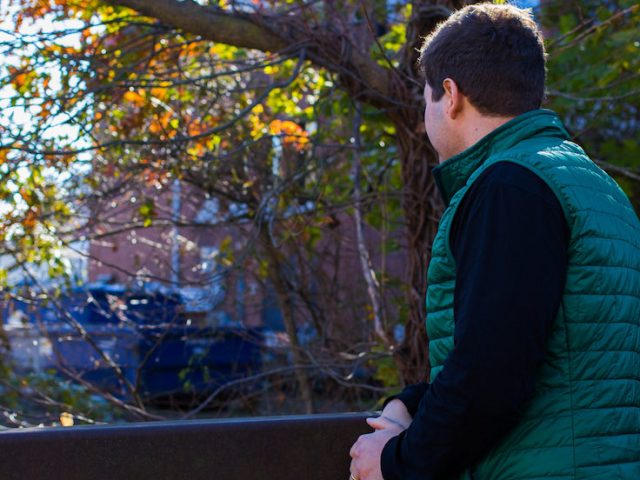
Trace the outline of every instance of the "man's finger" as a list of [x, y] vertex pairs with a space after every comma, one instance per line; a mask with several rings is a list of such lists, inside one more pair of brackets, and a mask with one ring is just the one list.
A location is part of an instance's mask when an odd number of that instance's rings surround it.
[[350, 450], [350, 457], [355, 459], [355, 458], [357, 454], [357, 449], [358, 441], [356, 441], [353, 445]]
[[408, 428], [399, 422], [389, 418], [385, 416], [380, 416], [378, 417], [371, 417], [366, 419], [369, 425], [376, 430], [381, 430], [390, 428], [403, 430]]
[[[350, 475], [356, 478], [359, 478], [358, 474], [356, 472], [358, 471], [355, 464], [355, 459], [351, 461], [350, 468]], [[350, 479], [351, 480], [351, 476]]]

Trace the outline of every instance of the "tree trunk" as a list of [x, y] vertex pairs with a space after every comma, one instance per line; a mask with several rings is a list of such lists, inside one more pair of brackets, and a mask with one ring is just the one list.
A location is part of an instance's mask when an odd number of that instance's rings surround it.
[[287, 282], [286, 273], [284, 269], [282, 253], [273, 245], [269, 234], [267, 225], [262, 225], [260, 235], [261, 241], [269, 257], [270, 271], [270, 278], [273, 283], [278, 301], [278, 305], [283, 317], [283, 321], [289, 340], [290, 349], [293, 359], [296, 377], [305, 408], [305, 413], [310, 414], [314, 413], [314, 409], [313, 396], [309, 377], [304, 367], [309, 362], [306, 362], [299, 341], [293, 311], [293, 307], [291, 295], [292, 290]]
[[448, 17], [450, 10], [443, 6], [415, 4], [412, 17], [407, 28], [407, 42], [403, 48], [401, 64], [393, 83], [394, 93], [400, 101], [402, 107], [392, 112], [390, 116], [396, 127], [398, 145], [401, 157], [404, 189], [403, 200], [408, 242], [408, 315], [406, 319], [404, 339], [396, 351], [395, 359], [404, 382], [408, 384], [428, 379], [429, 364], [428, 357], [428, 341], [425, 322], [426, 312], [425, 304], [426, 274], [431, 245], [435, 236], [442, 207], [432, 174], [432, 168], [438, 164], [437, 155], [430, 144], [424, 130], [423, 109], [423, 95], [424, 79], [417, 67], [418, 52], [423, 38], [441, 21]]

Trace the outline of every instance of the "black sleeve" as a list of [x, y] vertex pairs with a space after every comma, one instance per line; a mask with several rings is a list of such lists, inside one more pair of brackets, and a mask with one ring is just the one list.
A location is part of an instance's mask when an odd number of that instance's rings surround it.
[[407, 409], [409, 414], [413, 417], [418, 409], [419, 404], [429, 387], [428, 381], [406, 386], [399, 394], [387, 398], [384, 403], [383, 408], [393, 399], [398, 399], [402, 401]]
[[438, 376], [425, 391], [411, 425], [405, 432], [389, 441], [383, 450], [381, 463], [384, 480], [435, 480], [458, 474], [475, 463], [517, 423], [525, 403], [534, 393], [537, 369], [543, 360], [549, 333], [560, 303], [566, 275], [568, 233], [565, 219], [558, 201], [547, 185], [534, 174], [523, 167], [508, 163], [499, 163], [487, 170], [467, 193], [456, 214], [450, 240], [456, 264], [456, 282], [454, 304], [454, 347]]

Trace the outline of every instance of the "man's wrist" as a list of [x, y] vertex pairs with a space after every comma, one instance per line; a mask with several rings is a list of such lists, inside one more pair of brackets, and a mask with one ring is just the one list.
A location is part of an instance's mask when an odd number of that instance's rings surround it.
[[379, 417], [386, 419], [386, 420], [400, 428], [402, 430], [404, 430], [410, 426], [398, 420], [387, 415], [382, 415]]
[[381, 413], [381, 416], [389, 420], [398, 425], [401, 429], [407, 429], [412, 420], [412, 418], [405, 404], [399, 399], [392, 399], [385, 407]]
[[383, 402], [382, 409], [384, 410], [392, 401], [397, 400], [401, 401], [398, 395], [394, 395], [385, 399], [384, 404]]
[[426, 382], [421, 382], [406, 387], [399, 393], [386, 399], [383, 408], [385, 407], [394, 400], [401, 401], [411, 417], [413, 417], [417, 410], [421, 400], [429, 389], [429, 384]]

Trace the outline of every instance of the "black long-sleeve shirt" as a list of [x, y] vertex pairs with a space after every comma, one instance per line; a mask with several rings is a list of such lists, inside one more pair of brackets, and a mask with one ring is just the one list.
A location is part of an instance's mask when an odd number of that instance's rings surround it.
[[560, 204], [550, 188], [532, 172], [516, 164], [503, 162], [488, 168], [466, 193], [454, 217], [450, 238], [451, 248], [456, 264], [456, 283], [454, 297], [454, 346], [438, 376], [431, 384], [422, 383], [408, 387], [395, 397], [404, 402], [414, 420], [407, 430], [389, 441], [383, 450], [381, 461], [384, 480], [442, 480], [472, 466], [517, 423], [524, 406], [534, 393], [537, 369], [543, 360], [550, 331], [560, 303], [566, 277], [568, 229]]

